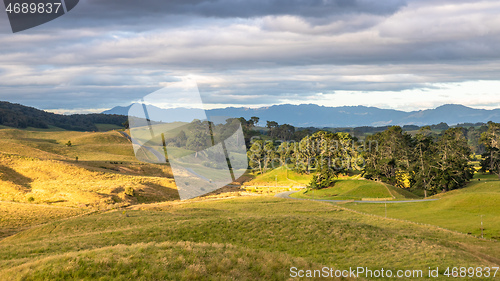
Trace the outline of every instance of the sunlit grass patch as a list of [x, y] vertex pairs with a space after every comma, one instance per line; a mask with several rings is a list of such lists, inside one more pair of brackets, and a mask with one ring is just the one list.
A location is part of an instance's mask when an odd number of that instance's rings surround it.
[[309, 189], [290, 195], [295, 198], [314, 199], [341, 200], [361, 200], [365, 198], [385, 198], [392, 199], [392, 195], [384, 184], [376, 182], [364, 180], [352, 180], [336, 180], [332, 187], [316, 190]]
[[246, 185], [254, 185], [252, 186], [264, 185], [295, 186], [306, 186], [310, 181], [313, 175], [301, 174], [291, 170], [284, 166], [283, 166], [272, 170], [271, 170], [263, 174], [256, 175], [254, 179], [246, 183]]
[[[141, 163], [135, 158], [131, 144], [127, 139], [117, 132], [106, 132], [34, 131], [11, 129], [0, 129], [0, 189], [0, 200], [31, 203], [43, 203], [82, 207], [89, 207], [103, 209], [124, 206], [131, 204], [153, 202], [178, 199], [178, 195], [169, 166]], [[124, 193], [126, 188], [135, 190], [133, 197]], [[67, 145], [71, 140], [71, 146]]]
[[76, 208], [69, 208], [32, 204], [28, 204], [4, 202], [0, 202], [0, 238], [2, 238], [9, 235], [31, 226], [46, 223], [55, 220], [81, 214], [87, 211], [87, 210]]

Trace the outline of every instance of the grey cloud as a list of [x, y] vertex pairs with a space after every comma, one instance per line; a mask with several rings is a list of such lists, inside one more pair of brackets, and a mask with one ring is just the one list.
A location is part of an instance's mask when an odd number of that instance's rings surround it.
[[384, 1], [368, 0], [186, 0], [163, 1], [149, 0], [138, 1], [130, 0], [88, 0], [80, 2], [81, 9], [93, 9], [94, 14], [105, 16], [112, 18], [116, 16], [122, 17], [125, 13], [131, 16], [140, 16], [144, 14], [185, 14], [198, 15], [208, 17], [239, 18], [260, 17], [270, 15], [294, 15], [306, 17], [328, 17], [335, 14], [354, 13], [360, 13], [379, 14], [384, 15], [393, 13], [406, 4], [404, 0], [388, 0]]
[[[90, 28], [104, 30], [125, 28], [129, 31], [139, 32], [170, 27], [176, 27], [193, 24], [202, 24], [207, 19], [245, 19], [269, 16], [276, 16], [289, 15], [301, 17], [314, 25], [322, 25], [327, 24], [333, 20], [354, 14], [362, 14], [386, 16], [394, 13], [406, 5], [406, 0], [387, 0], [383, 1], [369, 0], [184, 0], [165, 1], [151, 0], [81, 0], [77, 7], [71, 11], [67, 15], [37, 28], [35, 30], [44, 31], [61, 28]], [[0, 33], [11, 33], [7, 25], [0, 28]], [[7, 22], [4, 14], [0, 13], [0, 22]]]
[[[188, 15], [193, 21], [182, 28], [164, 23], [149, 32], [134, 32], [122, 27], [107, 27], [75, 29], [57, 29], [39, 34], [34, 30], [30, 31], [31, 40], [5, 35], [0, 40], [5, 41], [2, 51], [11, 55], [0, 57], [1, 63], [15, 63], [19, 60], [32, 64], [77, 65], [142, 65], [149, 68], [160, 68], [166, 65], [176, 68], [255, 68], [284, 65], [311, 65], [318, 64], [349, 65], [420, 63], [443, 61], [452, 63], [474, 60], [490, 61], [500, 59], [500, 28], [488, 23], [494, 17], [486, 15], [484, 20], [474, 19], [469, 26], [477, 26], [484, 34], [477, 34], [476, 30], [453, 29], [454, 21], [447, 18], [446, 12], [434, 12], [433, 17], [439, 19], [439, 23], [427, 18], [426, 13], [414, 13], [410, 12], [394, 20], [390, 18], [368, 19], [362, 15], [341, 15], [342, 21], [338, 27], [319, 29], [308, 23], [295, 28], [284, 23], [284, 31], [272, 24], [273, 19], [269, 19], [261, 26], [254, 21], [244, 21], [216, 19], [195, 19]], [[293, 1], [281, 10], [269, 7], [280, 6], [278, 1], [269, 1], [268, 8], [260, 8], [276, 15], [296, 7], [309, 6], [313, 8], [328, 5], [341, 7], [364, 6], [362, 0], [349, 5], [337, 1], [308, 1]], [[153, 11], [161, 11], [156, 5], [169, 5], [173, 7], [171, 13], [180, 7], [195, 9], [201, 5], [218, 5], [227, 1], [181, 1], [155, 2]], [[83, 8], [104, 5], [95, 11], [97, 15], [102, 10], [113, 16], [112, 1], [90, 1], [82, 1]], [[123, 16], [124, 20], [140, 21], [137, 26], [150, 26], [152, 22], [129, 15]], [[122, 1], [119, 8], [125, 11], [132, 10], [132, 4], [137, 5], [136, 1]], [[240, 4], [243, 10], [253, 10], [245, 7], [262, 1], [232, 1]], [[72, 14], [62, 18], [59, 24], [71, 24]], [[304, 17], [308, 12], [308, 8], [299, 9]], [[136, 9], [149, 9], [147, 3]], [[249, 28], [234, 27], [235, 23]], [[256, 33], [250, 28], [261, 29]], [[57, 25], [57, 20], [48, 27]], [[467, 18], [462, 25], [467, 26]], [[406, 20], [412, 16], [414, 21]], [[431, 12], [433, 7], [426, 7]], [[382, 1], [372, 3], [388, 3]]]
[[151, 87], [139, 86], [123, 88], [124, 87], [99, 87], [88, 86], [84, 87], [0, 87], [0, 100], [4, 100], [25, 105], [31, 106], [42, 109], [58, 109], [62, 108], [67, 109], [96, 108], [110, 108], [119, 105], [128, 105], [132, 101], [137, 100], [150, 93], [160, 88], [157, 86]]
[[[289, 100], [307, 102], [308, 97], [319, 92], [352, 91], [398, 91], [415, 88], [429, 87], [428, 83], [457, 82], [476, 79], [480, 80], [497, 79], [500, 71], [500, 28], [498, 28], [495, 2], [481, 2], [484, 7], [475, 11], [474, 17], [464, 17], [470, 9], [460, 9], [453, 14], [434, 8], [433, 3], [426, 0], [412, 1], [324, 1], [275, 0], [241, 1], [216, 0], [212, 1], [135, 1], [85, 0], [67, 15], [45, 25], [14, 35], [0, 26], [0, 100], [9, 100], [48, 109], [59, 108], [100, 108], [126, 104], [151, 92], [176, 75], [195, 74], [211, 78], [208, 82], [200, 81], [200, 89], [210, 103], [238, 104], [273, 103]], [[6, 22], [0, 12], [0, 23]], [[463, 20], [458, 26], [457, 19]]]

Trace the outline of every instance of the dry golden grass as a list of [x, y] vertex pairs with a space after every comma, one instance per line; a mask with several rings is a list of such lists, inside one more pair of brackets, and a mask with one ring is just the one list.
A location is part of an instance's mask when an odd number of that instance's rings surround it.
[[[128, 140], [115, 131], [101, 133], [89, 132], [72, 132], [68, 131], [52, 132], [29, 131], [12, 129], [0, 129], [0, 191], [0, 200], [7, 201], [31, 203], [47, 203], [60, 205], [104, 209], [124, 206], [137, 203], [162, 201], [177, 199], [178, 195], [171, 173], [170, 168], [166, 165], [155, 165], [140, 163], [135, 159], [131, 145]], [[72, 142], [72, 146], [65, 145], [68, 140]]]
[[8, 202], [0, 202], [0, 238], [6, 237], [12, 234], [35, 225], [43, 224], [55, 220], [75, 216], [87, 212], [83, 209], [51, 206], [43, 205]]
[[[92, 206], [103, 204], [125, 203], [130, 204], [142, 201], [171, 200], [176, 198], [175, 185], [173, 179], [160, 177], [135, 176], [113, 172], [92, 170], [81, 166], [76, 163], [70, 163], [58, 160], [43, 160], [13, 155], [0, 155], [1, 164], [0, 168], [2, 193], [0, 195], [0, 199], [6, 201], [12, 201], [42, 203], [66, 203], [63, 205]], [[127, 196], [124, 191], [128, 188], [135, 190], [136, 196]]]
[[[128, 140], [115, 131], [103, 132], [85, 132], [63, 131], [54, 132], [50, 131], [31, 131], [12, 129], [0, 129], [0, 152], [15, 154], [43, 159], [57, 159], [74, 160], [77, 155], [81, 161], [135, 161], [134, 153]], [[69, 140], [72, 144], [71, 148], [65, 145]]]

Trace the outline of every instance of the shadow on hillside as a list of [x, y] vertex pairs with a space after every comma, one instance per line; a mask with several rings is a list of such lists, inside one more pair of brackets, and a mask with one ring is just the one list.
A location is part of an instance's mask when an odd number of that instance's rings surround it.
[[33, 180], [19, 173], [13, 169], [7, 166], [3, 165], [0, 164], [0, 179], [3, 181], [8, 181], [16, 185], [24, 187], [26, 190], [23, 191], [27, 191], [31, 190], [31, 184]]
[[161, 202], [166, 201], [179, 200], [180, 198], [178, 191], [176, 188], [169, 187], [161, 185], [149, 181], [144, 183], [144, 188], [141, 189], [136, 196], [138, 203], [150, 203]]
[[35, 138], [20, 138], [20, 140], [22, 140], [32, 142], [41, 142], [54, 144], [58, 144], [58, 143], [55, 139], [51, 139]]

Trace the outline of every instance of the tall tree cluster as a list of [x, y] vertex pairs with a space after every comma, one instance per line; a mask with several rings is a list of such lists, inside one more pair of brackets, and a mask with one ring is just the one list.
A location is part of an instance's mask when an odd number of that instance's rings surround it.
[[483, 172], [487, 172], [498, 175], [500, 179], [500, 123], [489, 122], [487, 131], [481, 134], [481, 142], [485, 147], [485, 151], [482, 155], [483, 158], [481, 162], [481, 169]]
[[294, 137], [295, 131], [295, 127], [291, 125], [287, 124], [279, 125], [277, 122], [273, 121], [267, 121], [268, 135], [273, 138], [277, 138], [281, 140], [288, 141], [293, 139]]
[[414, 137], [404, 132], [399, 126], [395, 126], [367, 138], [370, 142], [377, 142], [378, 148], [366, 151], [363, 155], [366, 161], [364, 172], [366, 178], [377, 179], [398, 186], [424, 190], [425, 195], [436, 193], [441, 190], [445, 191], [462, 187], [472, 178], [474, 169], [469, 162], [472, 153], [467, 141], [464, 130], [460, 128], [449, 128], [441, 135], [437, 137], [431, 137], [429, 127], [421, 128]]
[[347, 133], [332, 133], [323, 131], [319, 131], [311, 135], [303, 138], [298, 142], [292, 141], [281, 141], [277, 142], [260, 140], [254, 140], [247, 153], [250, 167], [257, 170], [262, 173], [277, 167], [286, 165], [290, 168], [301, 173], [322, 173], [322, 178], [326, 174], [329, 178], [343, 172], [358, 166], [362, 162], [360, 149], [362, 149], [361, 145]]
[[[349, 133], [340, 131], [334, 132], [307, 130], [298, 130], [286, 124], [280, 126], [277, 122], [267, 121], [267, 134], [272, 140], [255, 140], [250, 143], [247, 155], [250, 167], [262, 173], [283, 165], [300, 173], [313, 174], [313, 179], [310, 186], [314, 188], [322, 188], [332, 185], [334, 177], [351, 170], [361, 170], [365, 178], [383, 181], [399, 187], [423, 191], [425, 196], [462, 187], [473, 177], [474, 169], [470, 163], [477, 153], [483, 151], [481, 165], [483, 170], [500, 176], [500, 124], [489, 122], [486, 127], [483, 123], [467, 124], [469, 128], [461, 127], [450, 127], [444, 123], [420, 128], [416, 133], [410, 134], [398, 126], [387, 127], [366, 137], [362, 143]], [[434, 131], [444, 129], [439, 135]], [[419, 127], [413, 126], [413, 131]]]

